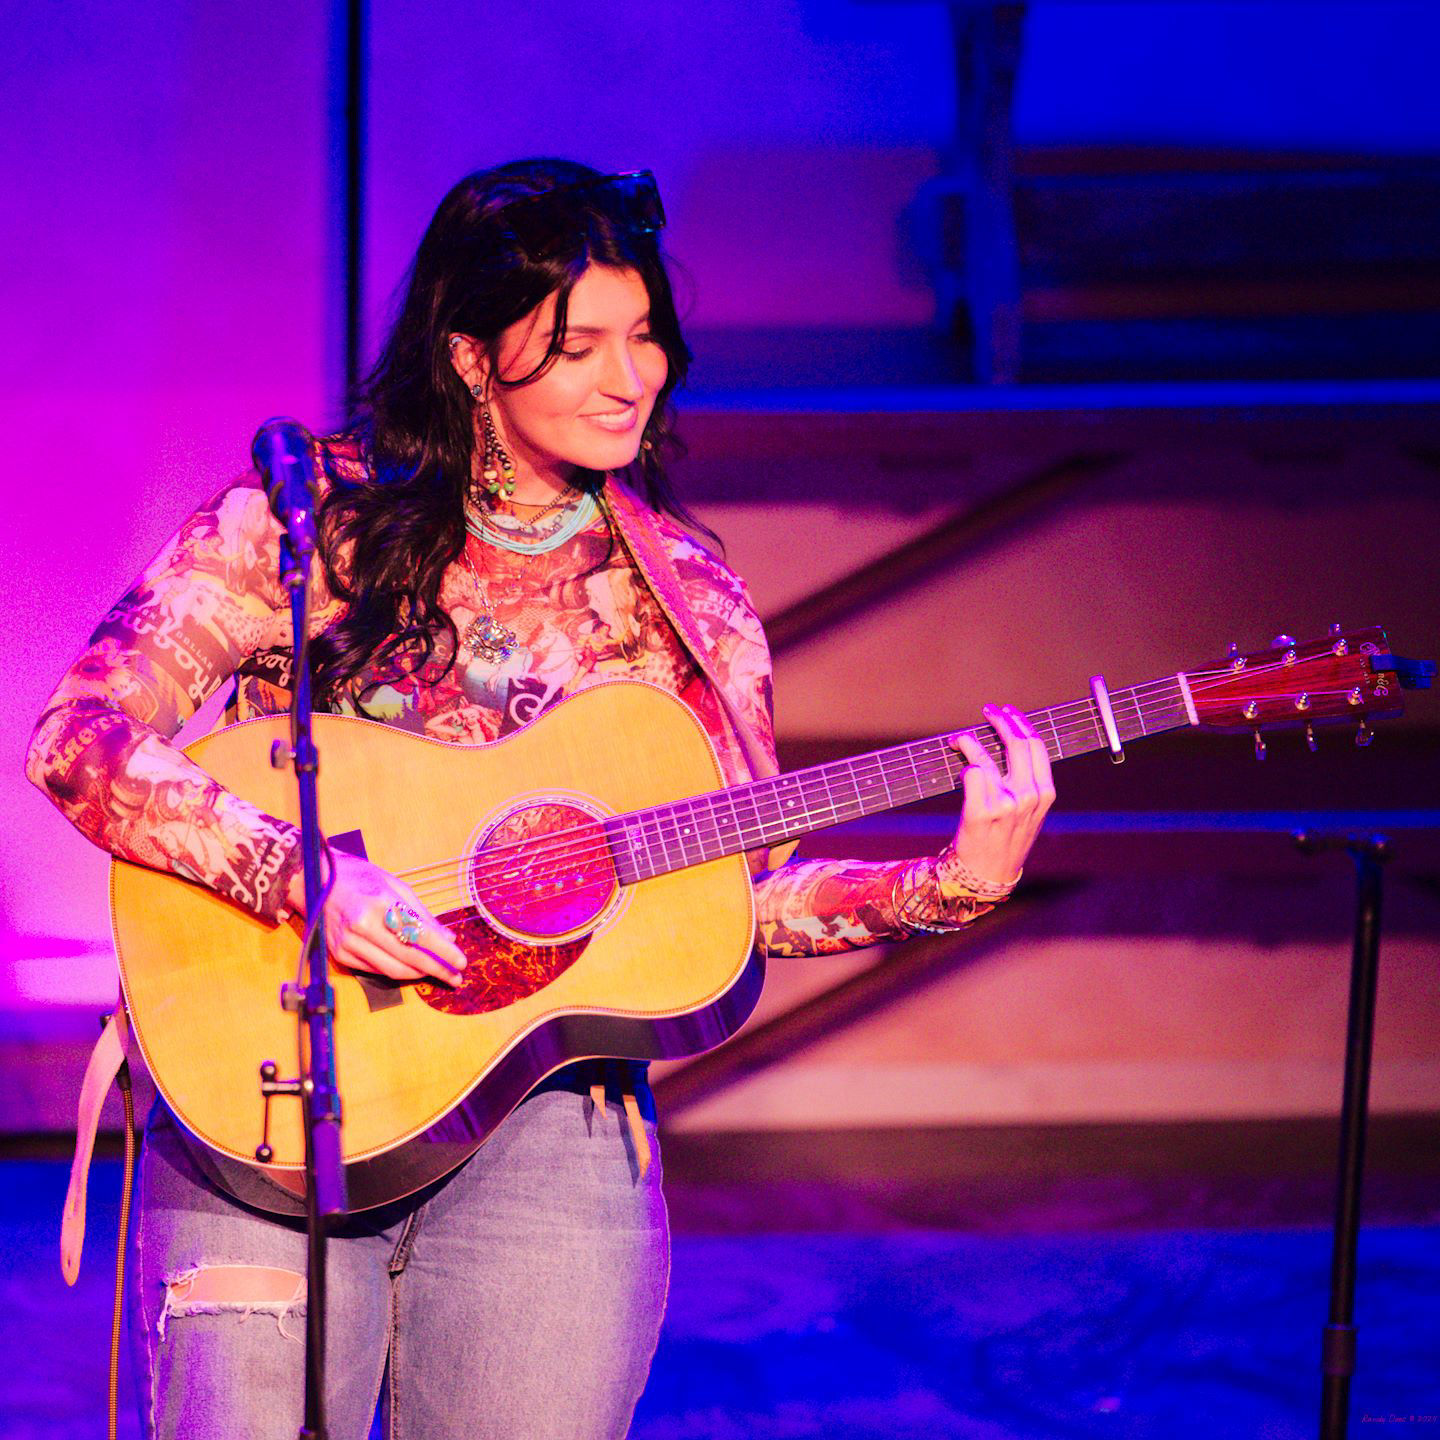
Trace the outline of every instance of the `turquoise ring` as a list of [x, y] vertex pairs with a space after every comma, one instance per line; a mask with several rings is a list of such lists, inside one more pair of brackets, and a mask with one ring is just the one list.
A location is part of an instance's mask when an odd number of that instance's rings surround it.
[[413, 945], [420, 938], [421, 932], [418, 913], [407, 905], [397, 903], [389, 906], [384, 914], [384, 924], [403, 945]]

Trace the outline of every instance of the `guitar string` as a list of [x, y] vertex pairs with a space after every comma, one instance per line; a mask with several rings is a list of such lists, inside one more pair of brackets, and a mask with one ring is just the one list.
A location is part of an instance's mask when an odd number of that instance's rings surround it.
[[[537, 860], [527, 853], [518, 869], [502, 868], [514, 860], [501, 860], [501, 868], [483, 864], [488, 857], [484, 851], [469, 869], [470, 880], [484, 902], [495, 904], [534, 893], [536, 886], [589, 864], [605, 863], [604, 884], [612, 884], [613, 851], [606, 837], [596, 834], [598, 823], [552, 834], [569, 837], [547, 849]], [[687, 864], [718, 856], [691, 858], [687, 843], [698, 834], [695, 825], [687, 826], [688, 835], [680, 830], [685, 821], [672, 816], [673, 834], [664, 835], [657, 826], [650, 834], [631, 835], [631, 853], [640, 864], [654, 864], [658, 853], [668, 861], [678, 856]], [[776, 823], [785, 813], [775, 804], [753, 807], [753, 816], [716, 817], [698, 827], [700, 832], [709, 831], [719, 840], [723, 831], [732, 831], [739, 842], [734, 854], [764, 842], [763, 828]], [[907, 776], [888, 790], [915, 788], [915, 792], [894, 800], [898, 805], [944, 791], [924, 789], [924, 780], [945, 776], [944, 790], [952, 789], [949, 767], [933, 764], [918, 770], [919, 781]], [[466, 890], [464, 856], [446, 874], [412, 886], [420, 898]], [[827, 803], [807, 804], [805, 814], [812, 822], [830, 812], [829, 818], [818, 819], [821, 826], [838, 821], [847, 802], [829, 797]], [[746, 841], [746, 831], [759, 827], [762, 833]], [[594, 839], [580, 838], [586, 831]]]
[[[885, 772], [886, 758], [892, 763], [909, 761], [908, 774], [903, 770], [893, 778], [895, 787], [904, 787], [943, 775], [950, 781], [951, 773], [944, 756], [928, 759], [885, 752], [885, 760], [878, 755], [863, 756], [849, 762], [831, 762], [842, 767], [828, 776], [813, 770], [792, 772], [786, 777], [779, 777], [768, 795], [757, 797], [752, 793], [743, 800], [723, 801], [717, 798], [732, 792], [723, 791], [683, 799], [647, 809], [673, 812], [668, 816], [657, 815], [649, 824], [659, 826], [668, 820], [677, 823], [681, 819], [696, 820], [695, 814], [682, 817], [672, 813], [688, 805], [710, 812], [716, 804], [729, 803], [732, 813], [728, 822], [740, 829], [773, 823], [785, 813], [780, 807], [777, 794], [787, 782], [807, 801], [805, 812], [810, 815], [836, 809], [831, 788], [831, 780], [841, 785], [881, 783], [891, 788]], [[531, 863], [538, 856], [547, 857], [566, 848], [570, 837], [595, 832], [603, 822], [592, 820], [548, 834], [538, 840], [519, 840], [490, 847], [472, 859], [493, 865], [507, 863], [511, 852], [519, 852]], [[451, 870], [469, 857], [461, 856], [395, 873], [402, 878], [433, 868]], [[1064, 733], [1069, 740], [1081, 733], [1098, 735], [1094, 722], [1081, 726], [1069, 726]], [[997, 762], [1004, 754], [999, 742], [981, 740], [987, 751]], [[683, 843], [678, 833], [669, 840], [657, 832], [652, 836], [643, 836], [649, 849], [651, 840], [663, 843]], [[590, 846], [589, 855], [601, 855], [609, 850], [608, 842], [601, 839]], [[754, 819], [740, 820], [736, 806], [745, 806], [754, 812]], [[808, 803], [824, 786], [826, 801], [817, 806]], [[917, 794], [895, 802], [902, 805], [926, 796], [922, 788]], [[943, 743], [939, 737], [932, 737], [927, 741], [911, 742], [919, 745]], [[571, 862], [584, 858], [583, 853], [573, 852], [564, 861]], [[856, 766], [865, 766], [866, 770], [856, 774]], [[502, 879], [510, 877], [498, 873], [494, 878]]]
[[[610, 847], [607, 836], [593, 834], [600, 827], [596, 821], [550, 833], [539, 842], [521, 840], [496, 846], [473, 857], [460, 856], [397, 873], [417, 876], [416, 892], [433, 888], [438, 881], [442, 890], [456, 889], [455, 869], [471, 857], [470, 875], [485, 898], [500, 901], [515, 893], [527, 893], [536, 883], [560, 875], [578, 865], [609, 855]], [[666, 817], [655, 816], [653, 834], [640, 833], [647, 857], [653, 862], [657, 842], [668, 862], [673, 849], [678, 849], [683, 860], [686, 856], [685, 840], [678, 828], [682, 817], [674, 813], [688, 802], [683, 800], [652, 809], [672, 812]], [[829, 809], [831, 818], [820, 823], [829, 825], [840, 818], [841, 806], [853, 806], [857, 800], [835, 802], [830, 787], [831, 775], [803, 772], [791, 772], [807, 779], [794, 782], [802, 792], [807, 820]], [[1099, 735], [1099, 724], [1092, 701], [1082, 701], [1035, 714], [1044, 715], [1057, 749], [1064, 751], [1055, 719], [1067, 712], [1085, 712], [1078, 727], [1072, 720], [1065, 723], [1066, 740], [1081, 732]], [[761, 827], [755, 843], [764, 843], [764, 830], [784, 814], [776, 805], [773, 791], [763, 802], [749, 797], [755, 820], [742, 822], [735, 811], [736, 801], [731, 802], [732, 812], [729, 823], [741, 834], [748, 825]], [[918, 762], [914, 756], [908, 756], [918, 793], [895, 802], [902, 805], [925, 797], [924, 782], [944, 772], [950, 782], [949, 766], [940, 761]], [[1145, 712], [1138, 699], [1146, 691], [1179, 689], [1176, 676], [1125, 691], [1114, 698], [1121, 707], [1133, 702], [1144, 726]], [[1189, 673], [1192, 691], [1232, 685], [1242, 674], [1228, 667], [1223, 671]], [[852, 768], [859, 763], [883, 770], [884, 762], [878, 754], [848, 762], [831, 762], [847, 767], [832, 777], [841, 784], [874, 777], [855, 776]], [[1246, 674], [1254, 677], [1276, 669], [1294, 669], [1282, 660], [1251, 668]], [[507, 872], [503, 867], [513, 858], [508, 851], [522, 851], [528, 869]], [[999, 740], [980, 740], [992, 758], [1000, 759], [1004, 752]], [[828, 803], [813, 806], [807, 789], [814, 790], [824, 784]], [[1171, 704], [1158, 711], [1152, 703], [1149, 708], [1152, 720], [1158, 712], [1173, 717], [1180, 713]], [[428, 883], [418, 878], [429, 869], [448, 872]], [[696, 796], [689, 803], [710, 810], [716, 802]], [[1309, 692], [1317, 696], [1340, 695], [1348, 692], [1344, 689]], [[494, 889], [512, 880], [523, 882], [518, 890]], [[676, 831], [667, 838], [659, 829], [666, 819]], [[551, 859], [561, 862], [546, 869], [536, 867]], [[882, 752], [893, 762], [901, 757], [894, 752]], [[910, 782], [902, 775], [896, 782], [903, 786]], [[762, 815], [762, 805], [775, 813]], [[693, 812], [684, 818], [693, 822], [697, 817]], [[718, 839], [720, 826], [712, 820]], [[930, 737], [932, 743], [942, 737]]]
[[[515, 896], [532, 894], [537, 885], [588, 863], [606, 861], [607, 879], [613, 864], [612, 846], [596, 821], [543, 836], [540, 841], [515, 842], [502, 848], [523, 850], [521, 868], [505, 870], [512, 857], [489, 852], [473, 857], [469, 868], [472, 881], [484, 899], [498, 903]], [[646, 860], [654, 864], [657, 847], [667, 868], [682, 868], [716, 856], [691, 858], [690, 847], [693, 840], [705, 845], [705, 821], [719, 840], [727, 817], [713, 815], [713, 804], [698, 796], [699, 814], [691, 800], [689, 813], [684, 813], [685, 800], [659, 808], [671, 813], [653, 819], [649, 833], [641, 825], [639, 836]], [[811, 774], [805, 782], [791, 787], [800, 790], [806, 819], [816, 829], [857, 815], [843, 813], [860, 804], [859, 814], [865, 813], [861, 793], [837, 799], [826, 774]], [[733, 801], [728, 821], [742, 850], [775, 839], [766, 832], [778, 822], [794, 817], [777, 803], [777, 791], [761, 802], [751, 799], [752, 815], [742, 820]], [[895, 778], [902, 795], [897, 800], [883, 773], [889, 804], [902, 805], [943, 791], [927, 786], [943, 774], [945, 791], [955, 788], [953, 775], [943, 756], [937, 761], [911, 761], [911, 775]], [[459, 889], [457, 868], [467, 857], [457, 857], [445, 874], [415, 888], [437, 894]], [[872, 773], [859, 779], [873, 785], [880, 764], [871, 760]], [[640, 860], [634, 833], [628, 834], [633, 855]], [[842, 785], [855, 782], [856, 776], [836, 776]], [[746, 844], [746, 828], [760, 831]], [[667, 819], [672, 833], [666, 834], [663, 827]], [[672, 865], [677, 853], [681, 864]], [[1341, 690], [1317, 695], [1347, 693]], [[915, 793], [904, 793], [913, 785]]]
[[[597, 821], [554, 832], [540, 840], [509, 842], [471, 857], [460, 856], [406, 873], [432, 869], [445, 871], [431, 882], [417, 880], [417, 889], [455, 890], [456, 868], [470, 858], [470, 874], [485, 896], [500, 901], [516, 893], [527, 893], [536, 884], [561, 874], [578, 865], [610, 856], [611, 847], [605, 834], [596, 835]], [[653, 864], [657, 845], [668, 865], [677, 850], [684, 864], [701, 863], [688, 858], [687, 839], [678, 829], [683, 820], [708, 819], [718, 839], [724, 818], [709, 814], [697, 815], [694, 807], [713, 812], [714, 801], [702, 796], [652, 808], [670, 813], [654, 817], [648, 834], [642, 824], [640, 836], [647, 858]], [[850, 775], [843, 770], [831, 776], [804, 772], [791, 772], [807, 778], [791, 787], [800, 789], [808, 821], [829, 810], [830, 816], [813, 829], [840, 820], [842, 808], [854, 807], [860, 796], [836, 803], [830, 783], [832, 778], [842, 785], [857, 780], [874, 782], [874, 771], [884, 768], [879, 758], [871, 755], [849, 763]], [[743, 848], [752, 848], [766, 841], [766, 830], [785, 814], [776, 804], [776, 790], [762, 801], [749, 797], [753, 817], [742, 821], [732, 800], [730, 822]], [[900, 786], [916, 785], [918, 791], [892, 803], [905, 804], [926, 797], [925, 782], [945, 772], [947, 790], [955, 785], [944, 761], [919, 762], [910, 755], [912, 780], [901, 774], [895, 783]], [[522, 851], [525, 868], [507, 871], [503, 868], [513, 857], [509, 851]], [[1081, 729], [1098, 736], [1099, 730], [1093, 711]], [[869, 762], [872, 774], [856, 777], [853, 766]], [[748, 846], [742, 837], [746, 827], [760, 832]], [[998, 740], [985, 745], [994, 758], [1000, 758]], [[1310, 692], [1318, 696], [1348, 693], [1343, 690]], [[823, 784], [826, 796], [820, 805], [813, 804]], [[665, 835], [662, 827], [667, 820], [674, 833]], [[558, 860], [560, 865], [544, 868], [545, 861]], [[520, 881], [518, 889], [505, 886], [507, 881]], [[1067, 738], [1073, 737], [1075, 726], [1067, 727]], [[1170, 709], [1165, 712], [1173, 718], [1181, 712]], [[688, 803], [691, 808], [688, 816], [680, 810]], [[639, 857], [631, 834], [632, 853]], [[1151, 717], [1157, 713], [1152, 705]]]
[[[1092, 734], [1099, 738], [1101, 732], [1097, 713], [1089, 700], [1060, 707], [1048, 712], [1035, 712], [1036, 715], [1045, 714], [1052, 732], [1051, 740], [1058, 750], [1063, 750], [1065, 742], [1074, 738], [1078, 734]], [[830, 762], [837, 766], [851, 768], [857, 765], [883, 766], [887, 759], [893, 761], [903, 759], [899, 753], [909, 747], [899, 746], [889, 750], [859, 757], [849, 761]], [[485, 853], [496, 860], [503, 860], [505, 852], [513, 850], [528, 850], [532, 856], [538, 852], [536, 841], [524, 839], [490, 847]], [[1123, 706], [1144, 689], [1168, 689], [1176, 683], [1173, 678], [1167, 681], [1159, 681], [1117, 696], [1117, 703]], [[447, 868], [462, 861], [465, 857], [457, 856], [450, 859], [398, 872], [402, 876], [422, 873], [428, 868]], [[997, 739], [980, 736], [981, 742], [995, 760], [1003, 758], [1003, 747]], [[809, 784], [826, 783], [828, 776], [813, 772], [826, 767], [815, 767], [812, 771], [791, 772], [792, 777], [806, 776]], [[566, 835], [582, 830], [592, 829], [593, 825], [588, 824], [551, 833], [545, 840], [562, 843]], [[1148, 716], [1153, 720], [1158, 713], [1173, 717], [1181, 713], [1169, 705], [1158, 708], [1152, 703], [1148, 708]], [[1063, 722], [1063, 739], [1060, 726], [1052, 723], [1066, 712], [1079, 710], [1084, 713]], [[948, 737], [936, 736], [910, 744], [923, 745], [940, 741]], [[688, 800], [679, 800], [668, 806], [648, 807], [656, 810], [674, 808], [686, 804]], [[707, 804], [706, 797], [689, 797], [689, 803]], [[1136, 708], [1143, 725], [1147, 711], [1137, 704]], [[833, 777], [844, 783], [844, 773], [842, 769]], [[904, 759], [910, 759], [913, 767], [913, 757], [905, 755]], [[545, 847], [545, 841], [540, 841], [538, 847]], [[753, 806], [757, 803], [752, 799], [749, 803]], [[786, 777], [778, 777], [782, 783]], [[1043, 744], [1046, 738], [1041, 736]], [[1064, 758], [1058, 754], [1055, 758]], [[547, 848], [556, 848], [554, 844]]]
[[[475, 858], [467, 877], [462, 856], [448, 874], [413, 886], [418, 897], [434, 900], [452, 894], [464, 905], [473, 893], [487, 907], [503, 906], [507, 901], [536, 897], [536, 888], [548, 881], [558, 882], [579, 867], [604, 864], [605, 872], [583, 885], [567, 887], [567, 891], [624, 883], [615, 872], [613, 850], [603, 834], [593, 844], [579, 838], [578, 832], [600, 828], [597, 823], [553, 834], [576, 836], [552, 847], [537, 860], [526, 854], [518, 869], [484, 867], [485, 852]], [[719, 840], [724, 830], [732, 830], [739, 844], [722, 852], [732, 854], [767, 843], [767, 829], [795, 817], [772, 799], [763, 805], [752, 803], [753, 816], [706, 817], [708, 824], [681, 826], [697, 817], [669, 816], [670, 835], [665, 833], [658, 819], [649, 833], [627, 834], [631, 855], [640, 869], [661, 862], [654, 875], [719, 857], [710, 855], [691, 856], [692, 844], [704, 845], [706, 828]], [[885, 785], [888, 807], [907, 804], [955, 789], [954, 774], [942, 759], [912, 766], [912, 773]], [[826, 786], [825, 798], [816, 804], [823, 778], [814, 776], [803, 812], [810, 828], [819, 828], [866, 813], [862, 805], [856, 814], [843, 814], [860, 799], [836, 799]], [[942, 786], [926, 785], [943, 778]], [[759, 831], [747, 839], [746, 831]]]
[[[1100, 721], [1093, 700], [1088, 699], [1034, 712], [1026, 717], [1032, 721], [1041, 716], [1051, 731], [1057, 750], [1063, 753], [1064, 743], [1060, 737], [1060, 725], [1064, 724], [1064, 740], [1072, 739], [1077, 734], [1088, 731], [1100, 736]], [[1180, 692], [1177, 674], [1163, 679], [1146, 683], [1117, 693], [1113, 698], [1117, 705], [1134, 704], [1144, 728], [1145, 711], [1140, 702], [1142, 697], [1147, 697], [1160, 690]], [[1182, 672], [1189, 681], [1192, 693], [1232, 685], [1242, 673], [1228, 664], [1222, 668]], [[528, 849], [532, 854], [536, 852], [536, 842], [523, 840], [497, 845], [484, 853], [488, 856], [498, 858], [503, 851]], [[454, 857], [396, 873], [403, 875], [418, 875], [429, 869], [447, 868], [462, 861], [466, 857]], [[1283, 660], [1278, 660], [1252, 667], [1244, 673], [1250, 676], [1263, 674], [1271, 670], [1292, 668]], [[998, 762], [1004, 755], [1003, 745], [997, 740], [976, 735], [987, 751]], [[883, 763], [879, 758], [881, 754], [899, 759], [897, 752], [909, 747], [899, 746], [890, 751], [880, 752], [851, 761], [851, 765], [864, 762]], [[565, 835], [593, 827], [582, 826], [552, 833], [546, 840], [560, 843]], [[1157, 710], [1152, 701], [1149, 715], [1178, 713], [1169, 704]], [[928, 737], [930, 742], [944, 739], [948, 736]], [[825, 781], [824, 775], [813, 775], [812, 780]], [[1321, 655], [1300, 663], [1309, 665]], [[911, 744], [926, 744], [926, 739]], [[1344, 693], [1338, 691], [1313, 693]], [[1062, 753], [1053, 758], [1065, 758]], [[678, 800], [674, 805], [685, 804]], [[847, 762], [831, 762], [842, 765]], [[791, 772], [798, 775], [807, 772]], [[654, 809], [671, 808], [663, 806]]]
[[[1034, 721], [1037, 716], [1043, 716], [1058, 750], [1063, 750], [1064, 741], [1060, 737], [1060, 728], [1064, 726], [1064, 740], [1073, 739], [1075, 735], [1087, 732], [1100, 733], [1098, 714], [1091, 699], [1055, 707], [1047, 711], [1037, 711], [1026, 717]], [[1134, 702], [1143, 727], [1146, 712], [1139, 703], [1139, 698], [1149, 692], [1174, 689], [1179, 694], [1177, 678], [1173, 676], [1118, 693], [1115, 697], [1115, 704], [1123, 706]], [[1191, 690], [1208, 688], [1201, 677], [1223, 674], [1225, 684], [1231, 682], [1238, 673], [1228, 668], [1223, 672], [1198, 671], [1189, 673], [1192, 681], [1200, 680], [1199, 686], [1192, 682]], [[493, 847], [485, 853], [494, 856], [511, 849], [535, 849], [535, 841], [520, 840]], [[876, 752], [870, 756], [859, 757], [848, 763], [882, 763], [879, 757], [883, 755], [898, 759], [898, 752], [909, 747], [899, 746], [883, 752]], [[435, 862], [396, 873], [403, 875], [419, 874], [430, 868], [443, 868], [459, 862], [463, 857], [453, 857], [448, 860]], [[980, 736], [981, 742], [996, 761], [1003, 757], [1003, 747], [996, 738], [988, 740]], [[1149, 714], [1152, 719], [1159, 713], [1177, 713], [1168, 705], [1158, 711], [1151, 702]], [[557, 839], [570, 832], [560, 831], [547, 838]], [[948, 736], [927, 737], [929, 742], [940, 741]], [[1282, 668], [1283, 662], [1272, 662], [1271, 668]], [[1256, 667], [1248, 673], [1257, 674], [1265, 667]], [[815, 775], [811, 779], [824, 780], [823, 776]], [[927, 744], [926, 739], [911, 744]], [[841, 766], [847, 762], [830, 762]], [[790, 772], [797, 775], [808, 772]]]
[[[1046, 716], [1046, 728], [1056, 733], [1052, 737], [1062, 749], [1064, 742], [1087, 732], [1098, 734], [1098, 720], [1092, 702], [1084, 701], [1060, 707], [1048, 712], [1034, 712]], [[904, 745], [854, 758], [849, 764], [869, 763], [873, 765], [883, 764], [882, 756], [899, 759], [898, 752], [908, 748]], [[397, 872], [401, 876], [422, 873], [425, 869], [445, 867], [459, 862], [464, 856], [459, 856]], [[996, 761], [1004, 756], [1003, 745], [996, 739], [990, 739], [981, 735], [977, 738]], [[521, 840], [493, 847], [487, 854], [495, 855], [508, 849], [520, 849], [532, 846], [533, 842]], [[929, 737], [909, 744], [914, 745], [942, 742], [950, 735], [964, 731], [951, 731], [942, 736]], [[1149, 712], [1152, 720], [1156, 714], [1173, 712], [1173, 706], [1157, 708], [1152, 705]], [[1080, 711], [1084, 714], [1073, 714], [1063, 719], [1064, 711]], [[810, 773], [809, 771], [789, 772], [796, 776]], [[1156, 682], [1157, 686], [1164, 688], [1166, 682]], [[844, 760], [831, 764], [844, 765]], [[567, 832], [554, 832], [555, 837]], [[1128, 703], [1128, 694], [1121, 703]], [[818, 780], [822, 778], [816, 774], [813, 779]], [[697, 800], [704, 797], [689, 797]], [[683, 800], [674, 803], [683, 805]], [[1169, 684], [1174, 685], [1173, 677]]]
[[[552, 833], [553, 844], [538, 852], [534, 841], [517, 869], [502, 868], [512, 862], [500, 856], [498, 870], [485, 851], [469, 866], [470, 881], [482, 900], [495, 905], [520, 896], [533, 896], [538, 885], [567, 875], [577, 867], [604, 862], [606, 874], [589, 882], [613, 884], [613, 849], [595, 821], [587, 825]], [[718, 857], [691, 853], [693, 845], [721, 838], [723, 830], [732, 829], [739, 844], [720, 853], [735, 853], [778, 838], [765, 833], [779, 822], [795, 818], [772, 799], [762, 804], [752, 803], [753, 815], [742, 818], [732, 809], [732, 815], [669, 815], [670, 834], [665, 834], [662, 821], [653, 821], [651, 830], [629, 835], [631, 854], [638, 862], [654, 864], [658, 850], [665, 863], [662, 869], [677, 869]], [[955, 789], [954, 772], [942, 760], [912, 764], [910, 775], [898, 775], [893, 786], [885, 782], [888, 809]], [[823, 777], [816, 776], [804, 789], [806, 828], [818, 828], [866, 813], [861, 794], [837, 798]], [[443, 875], [415, 885], [416, 894], [433, 897], [467, 891], [462, 856]], [[744, 832], [758, 829], [759, 833], [747, 838]], [[943, 778], [941, 786], [930, 783]]]
[[[616, 868], [614, 852], [607, 838], [590, 830], [594, 844], [574, 834], [539, 858], [527, 855], [516, 868], [497, 868], [482, 854], [466, 873], [457, 867], [416, 886], [415, 893], [434, 909], [443, 896], [464, 907], [472, 898], [495, 908], [520, 898], [535, 900], [546, 882], [553, 882], [558, 893], [564, 880], [566, 893], [602, 886], [609, 888], [778, 841], [794, 833], [786, 823], [773, 830], [783, 815], [775, 805], [742, 820], [733, 813], [727, 822], [734, 839], [723, 835], [728, 826], [724, 817], [709, 817], [709, 825], [682, 825], [680, 817], [671, 817], [669, 835], [658, 823], [648, 832], [628, 835], [632, 874], [627, 878]], [[949, 768], [923, 767], [914, 778], [886, 791], [888, 805], [904, 805], [954, 788]], [[819, 828], [866, 813], [856, 798], [836, 800], [832, 795], [818, 805], [813, 794], [806, 808], [807, 829]], [[718, 839], [724, 843], [718, 854], [706, 854], [705, 845]], [[926, 783], [943, 774], [945, 782], [937, 788]]]

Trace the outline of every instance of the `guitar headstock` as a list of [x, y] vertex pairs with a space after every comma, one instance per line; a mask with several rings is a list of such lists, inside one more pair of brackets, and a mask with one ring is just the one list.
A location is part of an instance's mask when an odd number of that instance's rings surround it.
[[1243, 655], [1234, 647], [1225, 659], [1185, 675], [1200, 726], [1225, 731], [1257, 731], [1257, 753], [1263, 751], [1258, 731], [1274, 728], [1310, 726], [1349, 719], [1360, 723], [1356, 743], [1369, 743], [1368, 718], [1399, 715], [1403, 709], [1401, 689], [1427, 687], [1435, 665], [1393, 657], [1381, 627], [1345, 631], [1335, 625], [1327, 637], [1299, 644], [1283, 634], [1266, 649]]

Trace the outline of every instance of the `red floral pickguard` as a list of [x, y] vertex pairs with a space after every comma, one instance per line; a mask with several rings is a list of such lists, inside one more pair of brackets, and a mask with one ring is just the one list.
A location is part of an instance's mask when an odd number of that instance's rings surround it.
[[588, 946], [589, 935], [556, 945], [531, 945], [497, 933], [473, 907], [436, 917], [456, 932], [456, 942], [468, 959], [462, 983], [453, 988], [431, 981], [420, 982], [416, 988], [421, 998], [433, 1008], [449, 1014], [477, 1014], [503, 1008], [538, 992], [570, 968]]

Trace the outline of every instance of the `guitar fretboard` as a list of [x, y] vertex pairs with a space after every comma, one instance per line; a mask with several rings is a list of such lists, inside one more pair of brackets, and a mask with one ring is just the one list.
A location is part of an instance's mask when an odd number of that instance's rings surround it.
[[[967, 762], [946, 736], [931, 737], [611, 818], [603, 825], [622, 885], [752, 849], [780, 844], [816, 830], [950, 792], [960, 787]], [[1108, 693], [1119, 739], [1124, 744], [1190, 723], [1180, 677]], [[1044, 743], [1052, 763], [1107, 747], [1103, 720], [1092, 697], [1081, 701], [1028, 713], [1027, 718]], [[995, 731], [984, 722], [972, 729], [986, 750], [1004, 769], [1004, 747]]]

